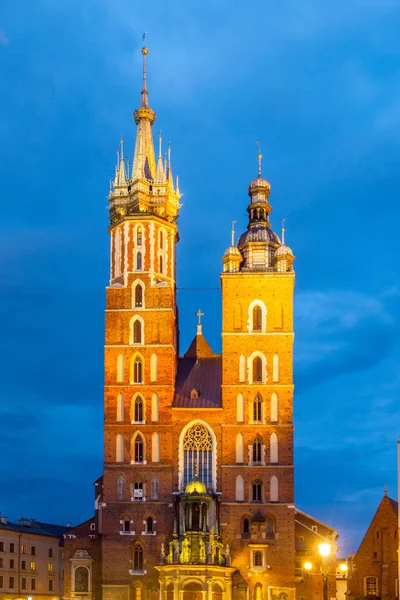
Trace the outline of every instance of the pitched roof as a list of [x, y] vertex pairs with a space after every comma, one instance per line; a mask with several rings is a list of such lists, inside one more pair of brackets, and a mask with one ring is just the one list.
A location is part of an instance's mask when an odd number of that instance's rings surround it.
[[[185, 354], [185, 357], [178, 360], [178, 368], [176, 377], [175, 396], [173, 408], [222, 408], [221, 390], [222, 372], [222, 361], [221, 356], [215, 355], [209, 358], [187, 358]], [[197, 394], [191, 396], [192, 390], [196, 390]]]
[[216, 356], [204, 336], [200, 333], [195, 336], [190, 345], [184, 356], [186, 358], [210, 358]]
[[67, 531], [72, 528], [68, 526], [45, 523], [36, 521], [33, 519], [22, 519], [17, 523], [7, 521], [7, 523], [0, 522], [0, 529], [16, 531], [23, 533], [28, 533], [46, 536], [59, 538]]

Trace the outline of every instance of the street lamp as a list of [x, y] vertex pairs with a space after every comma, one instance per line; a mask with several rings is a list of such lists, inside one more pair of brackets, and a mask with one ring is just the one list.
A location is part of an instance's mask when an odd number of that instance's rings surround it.
[[331, 544], [325, 542], [318, 545], [320, 555], [322, 559], [321, 569], [323, 580], [323, 600], [328, 600], [328, 579], [329, 565], [326, 560], [330, 555], [331, 551]]
[[341, 563], [339, 566], [339, 570], [341, 573], [343, 577], [343, 579], [345, 579], [348, 571], [348, 565], [345, 563]]

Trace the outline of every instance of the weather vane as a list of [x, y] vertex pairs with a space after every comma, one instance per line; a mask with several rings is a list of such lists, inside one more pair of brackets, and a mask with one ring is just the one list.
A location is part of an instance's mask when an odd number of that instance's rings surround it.
[[143, 31], [142, 38], [142, 42], [144, 42], [147, 35], [147, 34], [146, 30], [144, 33]]

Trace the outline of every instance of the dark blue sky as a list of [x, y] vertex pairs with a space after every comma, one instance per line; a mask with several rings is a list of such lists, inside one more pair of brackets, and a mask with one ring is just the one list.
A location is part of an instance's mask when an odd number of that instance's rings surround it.
[[[340, 529], [342, 552], [355, 550], [387, 484], [392, 498], [396, 492], [396, 441], [399, 430], [399, 262], [400, 38], [400, 6], [396, 0], [297, 0], [235, 2], [223, 0], [184, 3], [179, 0], [149, 3], [107, 0], [35, 0], [3, 3], [0, 19], [0, 123], [1, 152], [0, 297], [1, 339], [0, 454], [1, 510], [10, 517], [33, 516], [43, 521], [80, 521], [92, 515], [92, 482], [101, 474], [103, 405], [102, 386], [104, 288], [108, 278], [107, 194], [120, 132], [124, 133], [127, 152], [132, 153], [135, 133], [132, 112], [139, 104], [142, 30], [148, 31], [150, 104], [157, 112], [156, 132], [161, 127], [164, 140], [171, 140], [174, 174], [179, 174], [184, 207], [181, 212], [178, 272], [180, 287], [219, 287], [220, 258], [229, 243], [231, 220], [237, 220], [238, 234], [246, 228], [247, 184], [256, 173], [256, 139], [262, 143], [264, 173], [271, 183], [272, 223], [279, 233], [281, 217], [287, 217], [287, 242], [296, 254], [295, 432], [296, 501], [300, 508]], [[204, 309], [204, 332], [216, 352], [220, 347], [220, 293], [200, 290], [179, 292], [182, 350], [195, 334], [195, 310]]]

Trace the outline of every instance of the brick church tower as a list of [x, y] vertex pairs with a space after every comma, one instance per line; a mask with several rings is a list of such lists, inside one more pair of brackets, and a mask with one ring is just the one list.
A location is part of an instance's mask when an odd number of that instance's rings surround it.
[[104, 431], [104, 473], [96, 484], [96, 517], [73, 530], [66, 541], [65, 596], [114, 600], [292, 600], [295, 596], [295, 529], [292, 400], [294, 254], [272, 230], [270, 224], [269, 183], [262, 177], [260, 154], [258, 176], [249, 183], [248, 229], [228, 248], [222, 260], [222, 354], [215, 354], [205, 339], [200, 321], [193, 341], [184, 355], [179, 357], [175, 265], [180, 193], [172, 178], [170, 156], [163, 162], [161, 147], [156, 161], [152, 135], [155, 112], [149, 107], [146, 76], [147, 48], [143, 48], [143, 86], [140, 107], [134, 114], [137, 131], [132, 172], [127, 172], [122, 141], [115, 176], [110, 192], [110, 284], [106, 289]]

